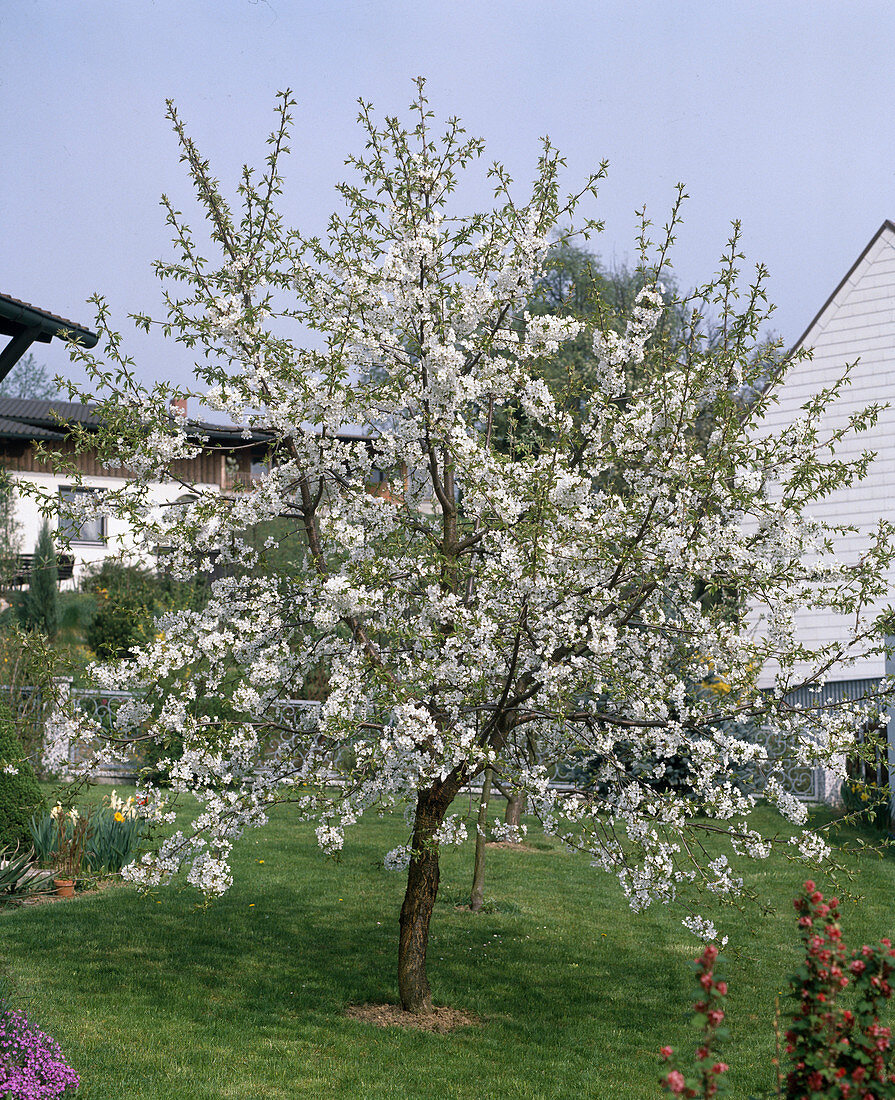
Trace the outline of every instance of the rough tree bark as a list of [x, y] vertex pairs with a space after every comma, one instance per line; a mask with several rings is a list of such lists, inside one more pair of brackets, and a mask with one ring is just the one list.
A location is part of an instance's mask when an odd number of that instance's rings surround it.
[[398, 962], [398, 978], [401, 1006], [406, 1012], [423, 1013], [432, 1010], [432, 999], [426, 971], [426, 957], [430, 921], [439, 885], [439, 856], [437, 844], [433, 840], [434, 834], [443, 821], [453, 796], [429, 789], [420, 793], [418, 797], [406, 891], [401, 911]]
[[521, 823], [521, 817], [525, 810], [525, 805], [526, 801], [524, 792], [513, 791], [507, 801], [505, 816], [505, 824], [518, 828]]

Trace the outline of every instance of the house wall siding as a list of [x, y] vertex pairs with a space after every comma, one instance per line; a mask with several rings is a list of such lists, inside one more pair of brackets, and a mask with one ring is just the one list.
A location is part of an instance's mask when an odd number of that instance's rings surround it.
[[[154, 568], [155, 556], [138, 550], [128, 521], [109, 515], [106, 520], [106, 533], [102, 543], [71, 542], [70, 551], [76, 560], [72, 584], [76, 584], [86, 569], [110, 556], [117, 556], [136, 564]], [[16, 518], [20, 524], [21, 548], [24, 553], [32, 553], [44, 519], [37, 499], [28, 492], [18, 491], [16, 495]], [[14, 477], [14, 483], [29, 482], [29, 490], [41, 492], [46, 498], [56, 501], [60, 489], [71, 484], [70, 480], [48, 473], [17, 472]], [[149, 503], [161, 506], [175, 502], [185, 490], [177, 481], [149, 483], [146, 493]], [[125, 479], [108, 476], [101, 477], [84, 476], [83, 487], [95, 489], [116, 489], [122, 487]], [[219, 486], [212, 484], [193, 484], [198, 491], [219, 492]], [[57, 518], [53, 517], [51, 525], [56, 526]]]
[[[813, 349], [813, 359], [794, 365], [778, 391], [778, 403], [770, 407], [764, 422], [766, 429], [779, 430], [797, 418], [803, 405], [841, 377], [847, 365], [858, 361], [852, 372], [851, 382], [828, 409], [821, 423], [821, 436], [846, 424], [849, 416], [875, 403], [891, 403], [870, 431], [847, 437], [836, 449], [836, 458], [852, 460], [868, 449], [878, 454], [865, 479], [809, 507], [811, 514], [828, 523], [855, 524], [860, 534], [841, 538], [836, 553], [845, 563], [854, 563], [870, 543], [870, 535], [880, 517], [895, 522], [895, 234], [885, 227], [860, 263], [803, 338], [802, 346]], [[827, 611], [803, 611], [797, 619], [798, 636], [808, 645], [822, 645], [847, 633], [845, 620]], [[831, 669], [830, 679], [874, 678], [884, 675], [884, 660], [879, 656]], [[888, 574], [889, 592], [895, 591], [895, 568]], [[762, 682], [769, 683], [775, 670], [766, 669]]]
[[[172, 476], [186, 482], [219, 485], [225, 484], [227, 467], [226, 451], [207, 449], [194, 458], [177, 460], [171, 464]], [[122, 479], [132, 475], [125, 467], [105, 467], [93, 452], [76, 453], [73, 443], [64, 440], [47, 446], [45, 450], [55, 452], [62, 459], [73, 463], [83, 475], [93, 477], [110, 477]], [[52, 464], [39, 458], [33, 445], [29, 442], [21, 444], [6, 441], [0, 443], [0, 464], [12, 472], [33, 473], [52, 473]], [[251, 460], [246, 453], [235, 455], [231, 466], [245, 467]]]

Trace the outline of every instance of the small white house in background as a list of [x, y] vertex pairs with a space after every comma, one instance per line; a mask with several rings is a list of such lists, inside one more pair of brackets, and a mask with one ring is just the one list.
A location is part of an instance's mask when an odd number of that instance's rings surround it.
[[[791, 367], [777, 393], [779, 403], [769, 409], [765, 423], [775, 430], [794, 422], [804, 404], [842, 376], [847, 365], [857, 363], [850, 374], [851, 382], [828, 408], [821, 426], [831, 431], [846, 424], [848, 417], [874, 403], [890, 403], [871, 430], [850, 437], [837, 447], [837, 457], [847, 461], [870, 449], [878, 454], [866, 478], [848, 488], [838, 490], [811, 507], [814, 515], [823, 521], [856, 525], [858, 533], [843, 540], [836, 549], [841, 561], [856, 561], [880, 518], [895, 521], [895, 223], [886, 220], [878, 230], [795, 344], [795, 349], [813, 349], [812, 357]], [[887, 661], [881, 656], [830, 669], [824, 692], [825, 702], [857, 697], [872, 689], [887, 672]], [[796, 622], [799, 637], [808, 644], [827, 643], [843, 631], [843, 623], [830, 611], [804, 611]], [[895, 775], [893, 748], [895, 730], [890, 722], [890, 767]], [[889, 595], [895, 593], [895, 569], [889, 575]], [[772, 670], [765, 672], [764, 685], [771, 683]], [[795, 700], [807, 705], [811, 700], [807, 698]]]
[[[65, 424], [78, 424], [88, 430], [100, 426], [96, 408], [91, 405], [0, 397], [0, 465], [9, 472], [14, 485], [28, 482], [61, 502], [74, 495], [122, 486], [128, 475], [126, 470], [105, 468], [90, 451], [76, 455]], [[199, 490], [230, 491], [251, 480], [253, 469], [266, 457], [267, 443], [261, 435], [246, 441], [239, 429], [190, 420], [189, 426], [203, 442], [198, 457], [172, 462], [172, 480], [151, 485], [149, 489], [152, 499], [162, 505], [183, 498], [184, 483]], [[133, 543], [127, 522], [112, 516], [101, 516], [66, 529], [72, 551], [60, 558], [60, 580], [65, 587], [76, 584], [84, 569], [110, 556], [133, 558]], [[15, 494], [15, 515], [21, 534], [21, 568], [15, 581], [26, 585], [32, 556], [43, 520], [36, 500], [24, 493]], [[38, 445], [75, 459], [81, 478], [80, 486], [53, 471], [35, 452]], [[155, 567], [156, 561], [143, 561], [146, 566]]]

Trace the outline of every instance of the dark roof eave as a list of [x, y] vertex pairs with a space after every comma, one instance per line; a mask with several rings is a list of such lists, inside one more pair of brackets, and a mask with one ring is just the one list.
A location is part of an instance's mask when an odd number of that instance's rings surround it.
[[54, 314], [4, 294], [0, 294], [0, 318], [15, 325], [19, 325], [26, 329], [38, 329], [47, 341], [53, 337], [63, 338], [67, 336], [73, 338], [82, 346], [89, 349], [95, 347], [99, 336], [78, 323]]

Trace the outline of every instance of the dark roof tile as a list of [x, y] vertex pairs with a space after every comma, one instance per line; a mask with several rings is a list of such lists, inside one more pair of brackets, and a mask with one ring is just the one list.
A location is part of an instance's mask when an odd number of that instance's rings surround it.
[[66, 437], [62, 431], [55, 431], [39, 426], [32, 425], [0, 415], [0, 438], [8, 438], [13, 437], [27, 439], [62, 440]]
[[0, 397], [0, 417], [10, 418], [28, 424], [59, 429], [61, 420], [71, 423], [81, 423], [87, 425], [99, 425], [95, 407], [81, 403], [74, 403], [55, 400], [46, 400]]

